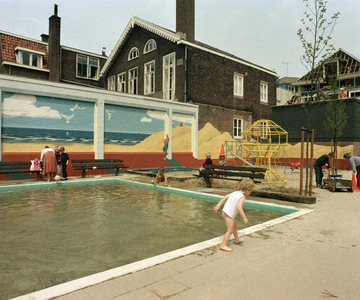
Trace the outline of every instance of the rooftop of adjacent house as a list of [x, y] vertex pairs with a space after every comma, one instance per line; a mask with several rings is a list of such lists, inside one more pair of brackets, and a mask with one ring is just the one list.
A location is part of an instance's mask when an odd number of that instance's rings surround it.
[[141, 27], [158, 35], [175, 43], [180, 44], [186, 44], [190, 46], [198, 48], [204, 51], [210, 52], [228, 59], [233, 60], [238, 62], [271, 74], [272, 75], [277, 76], [275, 71], [270, 70], [245, 60], [226, 52], [198, 41], [194, 43], [187, 41], [184, 34], [175, 32], [152, 23], [144, 20], [135, 16], [133, 16], [126, 27], [114, 48], [110, 55], [108, 60], [101, 70], [101, 77], [107, 72], [109, 68], [112, 64], [117, 55], [121, 50], [122, 46], [129, 37], [132, 30], [137, 26]]
[[16, 54], [17, 49], [25, 48], [30, 50], [44, 53], [43, 63], [43, 67], [47, 69], [48, 61], [48, 53], [47, 49], [48, 43], [37, 40], [32, 39], [18, 35], [2, 31], [0, 31], [0, 36], [3, 58], [3, 62], [17, 63]]
[[[325, 62], [339, 61], [340, 63], [339, 62], [338, 76], [349, 75], [349, 74], [358, 73], [360, 72], [360, 60], [358, 59], [354, 56], [348, 53], [344, 50], [340, 48], [338, 50], [327, 59], [326, 58]], [[311, 79], [311, 73], [309, 70], [309, 72], [299, 79], [298, 81], [307, 81]], [[321, 70], [319, 66], [315, 70], [315, 76], [319, 74], [320, 70]]]
[[[3, 31], [0, 31], [0, 38], [3, 57], [3, 63], [18, 63], [16, 56], [16, 51], [19, 50], [29, 49], [29, 50], [43, 53], [43, 68], [47, 70], [48, 64], [48, 43], [43, 41], [33, 39], [19, 35]], [[61, 46], [61, 48], [66, 50], [75, 52], [80, 54], [89, 55], [96, 57], [103, 58], [107, 59], [107, 56], [99, 54], [92, 53], [87, 51], [74, 48], [66, 46]]]

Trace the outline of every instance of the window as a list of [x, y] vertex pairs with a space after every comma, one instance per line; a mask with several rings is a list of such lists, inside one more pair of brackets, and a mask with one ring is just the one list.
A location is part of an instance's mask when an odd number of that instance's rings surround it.
[[151, 39], [152, 40], [149, 40], [146, 44], [144, 48], [144, 54], [152, 51], [156, 49], [157, 45], [156, 47], [156, 43], [155, 40]]
[[260, 83], [260, 101], [264, 103], [267, 103], [268, 101], [268, 85], [265, 83]]
[[128, 92], [132, 94], [137, 94], [137, 85], [138, 73], [138, 69], [136, 68], [129, 70], [129, 81]]
[[45, 53], [42, 52], [29, 49], [28, 48], [16, 47], [15, 49], [17, 62], [20, 64], [30, 66], [32, 67], [43, 68], [43, 57]]
[[155, 61], [153, 61], [146, 64], [145, 63], [144, 70], [144, 93], [145, 95], [149, 94], [154, 93], [155, 89]]
[[268, 142], [268, 141], [270, 130], [268, 126], [267, 122], [259, 122], [260, 127], [259, 129], [260, 133], [259, 131], [260, 142]]
[[236, 138], [241, 138], [241, 133], [243, 129], [242, 128], [243, 124], [243, 120], [239, 118], [234, 118], [233, 127], [233, 137]]
[[235, 74], [234, 75], [234, 95], [237, 96], [243, 97], [243, 76]]
[[170, 100], [174, 100], [175, 92], [175, 52], [168, 55], [164, 56], [163, 61], [163, 99]]
[[92, 79], [98, 79], [99, 69], [99, 59], [86, 56], [82, 55], [77, 55], [77, 77], [87, 78]]
[[139, 57], [139, 52], [137, 48], [135, 47], [133, 47], [130, 51], [129, 53], [128, 60], [131, 60], [136, 58]]
[[121, 92], [126, 92], [125, 87], [126, 87], [126, 83], [125, 72], [118, 75], [118, 91]]
[[108, 90], [113, 91], [115, 91], [115, 76], [111, 76], [113, 77], [109, 77], [108, 80]]

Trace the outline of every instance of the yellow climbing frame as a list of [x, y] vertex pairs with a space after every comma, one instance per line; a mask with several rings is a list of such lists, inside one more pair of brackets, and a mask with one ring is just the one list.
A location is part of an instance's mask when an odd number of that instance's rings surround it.
[[265, 175], [265, 179], [267, 183], [275, 184], [286, 183], [286, 180], [281, 177], [277, 172], [277, 167], [275, 159], [277, 153], [284, 149], [288, 144], [288, 133], [271, 120], [258, 120], [244, 131], [241, 135], [242, 137], [241, 144], [246, 153], [246, 158], [252, 160], [252, 164], [258, 167], [268, 168]]

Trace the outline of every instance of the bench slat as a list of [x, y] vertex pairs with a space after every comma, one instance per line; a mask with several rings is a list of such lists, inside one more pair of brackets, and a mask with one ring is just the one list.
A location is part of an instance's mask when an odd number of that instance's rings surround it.
[[238, 177], [245, 177], [262, 179], [266, 178], [264, 173], [256, 174], [258, 173], [247, 173], [233, 172], [219, 171], [205, 170], [201, 172], [205, 174], [217, 175], [221, 175], [233, 177], [237, 176]]
[[120, 159], [89, 159], [85, 160], [71, 160], [72, 163], [91, 163], [108, 162], [121, 162], [124, 160]]
[[215, 165], [205, 165], [204, 168], [207, 169], [213, 169], [230, 170], [244, 171], [255, 172], [266, 172], [267, 169], [266, 168], [252, 167], [243, 167], [233, 166]]
[[116, 163], [108, 164], [110, 163], [106, 163], [102, 164], [72, 164], [73, 167], [80, 168], [88, 168], [97, 167], [95, 168], [104, 167], [112, 168], [117, 167], [123, 167], [126, 165], [123, 163]]

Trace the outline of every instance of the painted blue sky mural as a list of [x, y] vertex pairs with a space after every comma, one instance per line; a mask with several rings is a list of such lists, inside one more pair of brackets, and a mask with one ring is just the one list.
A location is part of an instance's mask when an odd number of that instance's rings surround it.
[[[2, 140], [6, 142], [41, 142], [64, 143], [93, 143], [94, 117], [94, 103], [90, 102], [62, 99], [51, 97], [29, 95], [8, 93], [2, 93], [1, 114]], [[104, 142], [109, 143], [125, 145], [133, 145], [138, 143], [150, 135], [164, 130], [164, 112], [132, 107], [109, 104], [105, 104], [104, 121]], [[191, 116], [173, 113], [173, 127], [177, 127], [180, 123], [187, 124], [191, 124]]]

